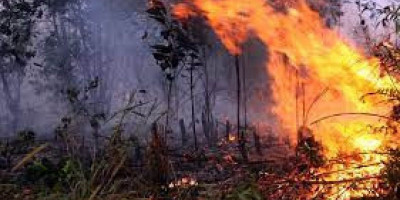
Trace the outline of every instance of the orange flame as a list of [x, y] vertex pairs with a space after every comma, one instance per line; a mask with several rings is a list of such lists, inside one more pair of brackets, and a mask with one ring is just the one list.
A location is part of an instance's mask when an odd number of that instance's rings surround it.
[[[312, 126], [316, 139], [321, 142], [325, 150], [325, 155], [329, 158], [333, 158], [341, 154], [349, 154], [357, 152], [376, 151], [389, 145], [394, 138], [387, 137], [383, 134], [374, 134], [369, 125], [380, 126], [385, 124], [377, 118], [352, 114], [359, 113], [373, 113], [377, 115], [386, 115], [390, 110], [392, 106], [376, 104], [381, 100], [375, 96], [362, 99], [363, 95], [384, 88], [390, 88], [400, 85], [389, 76], [381, 73], [378, 59], [365, 56], [361, 51], [342, 38], [335, 31], [325, 27], [318, 13], [310, 9], [305, 1], [301, 0], [293, 7], [284, 12], [278, 12], [263, 0], [193, 0], [185, 4], [177, 4], [174, 14], [178, 17], [184, 19], [197, 14], [204, 16], [207, 21], [219, 37], [227, 49], [233, 54], [241, 54], [241, 44], [251, 37], [258, 38], [269, 48], [268, 63], [266, 67], [267, 71], [273, 79], [271, 86], [275, 102], [271, 111], [278, 117], [281, 131], [289, 132], [294, 143], [296, 139], [296, 131], [300, 125]], [[367, 174], [371, 176], [378, 174], [383, 166], [379, 164], [366, 169], [354, 170], [350, 173], [329, 177], [337, 180]], [[379, 163], [385, 160], [385, 156], [362, 155], [360, 159], [363, 164]], [[317, 119], [338, 113], [348, 113], [317, 123], [310, 123], [312, 119]], [[364, 195], [363, 191], [357, 193], [342, 193], [341, 199]]]

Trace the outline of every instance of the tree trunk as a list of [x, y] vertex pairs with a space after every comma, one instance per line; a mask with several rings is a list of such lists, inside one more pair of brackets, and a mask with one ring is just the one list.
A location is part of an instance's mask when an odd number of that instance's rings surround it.
[[212, 120], [212, 136], [213, 134], [212, 145], [213, 147], [217, 146], [219, 134], [218, 129], [218, 122], [216, 120]]
[[[243, 75], [242, 73], [243, 93], [243, 100], [244, 118], [244, 130], [247, 131], [248, 126], [247, 117], [247, 96], [246, 79], [246, 59], [241, 59], [243, 60], [242, 65], [243, 63], [242, 70]], [[246, 46], [242, 47], [245, 48], [245, 47]], [[245, 56], [244, 58], [246, 58]]]
[[147, 154], [148, 168], [150, 172], [149, 177], [153, 184], [162, 185], [168, 184], [167, 183], [169, 170], [168, 159], [167, 148], [165, 144], [165, 140], [163, 140], [160, 136], [158, 132], [157, 124], [153, 124], [152, 126], [152, 130], [151, 131], [152, 137], [149, 149]]
[[261, 146], [260, 139], [260, 135], [259, 137], [257, 128], [254, 128], [253, 132], [254, 142], [255, 147], [257, 154], [262, 155]]
[[202, 123], [203, 131], [208, 144], [209, 144], [210, 140], [209, 127], [207, 123], [206, 116], [206, 115], [203, 111], [202, 116], [202, 121], [201, 119]]
[[10, 87], [10, 81], [6, 76], [6, 74], [2, 73], [1, 74], [1, 78], [3, 91], [7, 105], [11, 115], [12, 115], [12, 118], [10, 126], [11, 131], [15, 133], [17, 131], [19, 124], [21, 110], [20, 107], [20, 94], [21, 96], [20, 86], [22, 82], [22, 75], [17, 75], [18, 77], [16, 83], [16, 88], [14, 91], [15, 95], [12, 94], [12, 91]]
[[240, 72], [239, 57], [237, 54], [235, 57], [235, 67], [236, 71], [237, 85], [237, 119], [237, 129], [238, 139], [240, 139], [240, 119], [241, 95], [241, 85]]
[[226, 136], [226, 141], [229, 141], [230, 137], [231, 129], [231, 125], [228, 119], [226, 122], [226, 133], [225, 138]]
[[183, 119], [182, 119], [179, 121], [181, 133], [181, 138], [182, 146], [186, 146], [187, 140], [187, 136], [185, 124]]
[[205, 115], [203, 124], [203, 128], [207, 137], [210, 137], [212, 133], [211, 133], [213, 130], [214, 129], [210, 127], [212, 115], [211, 112], [211, 101], [209, 85], [209, 79], [208, 66], [206, 60], [206, 50], [204, 46], [203, 51], [203, 67], [205, 80], [204, 87], [204, 94], [205, 100], [204, 98], [205, 104], [204, 115]]
[[209, 136], [209, 143], [210, 147], [215, 147], [216, 143], [216, 136], [217, 138], [216, 132], [215, 125], [213, 120], [209, 120], [211, 121], [207, 121], [208, 130]]
[[241, 108], [240, 110], [241, 104], [241, 85], [240, 70], [239, 57], [237, 54], [235, 57], [235, 64], [237, 79], [237, 132], [239, 149], [242, 156], [244, 162], [247, 162], [248, 159], [246, 149], [245, 142], [244, 133], [241, 129], [241, 122], [240, 118], [241, 112], [240, 114]]
[[191, 107], [191, 111], [192, 125], [192, 129], [194, 140], [194, 146], [196, 151], [198, 149], [197, 136], [196, 132], [196, 128], [195, 123], [196, 125], [195, 112], [195, 102], [194, 95], [194, 76], [193, 72], [194, 68], [193, 61], [192, 59], [192, 64], [190, 68], [190, 89]]
[[168, 86], [167, 103], [167, 107], [166, 122], [164, 130], [164, 141], [167, 146], [168, 143], [168, 136], [169, 128], [170, 112], [171, 105], [172, 91], [172, 81], [168, 80]]

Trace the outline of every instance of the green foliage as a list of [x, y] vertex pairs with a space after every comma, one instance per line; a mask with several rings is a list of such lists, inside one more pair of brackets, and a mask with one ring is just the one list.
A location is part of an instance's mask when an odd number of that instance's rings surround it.
[[79, 165], [76, 161], [69, 158], [65, 158], [61, 163], [59, 172], [60, 176], [61, 177], [67, 182], [71, 182], [79, 178], [80, 177], [79, 172]]
[[52, 160], [45, 158], [38, 159], [34, 161], [29, 165], [26, 168], [21, 175], [18, 180], [21, 184], [28, 184], [35, 185], [39, 186], [39, 185], [58, 190], [67, 186], [71, 183], [80, 179], [80, 171], [78, 163], [74, 160], [70, 158], [66, 157], [61, 159], [58, 161]]
[[0, 9], [0, 56], [2, 65], [1, 72], [3, 73], [6, 71], [11, 72], [18, 69], [11, 63], [17, 63], [21, 67], [26, 65], [28, 60], [32, 58], [35, 54], [34, 50], [30, 48], [32, 39], [34, 37], [33, 32], [36, 20], [42, 17], [43, 11], [41, 8], [43, 1], [39, 0], [27, 1], [5, 0], [0, 3], [1, 8]]
[[62, 94], [64, 94], [69, 103], [70, 107], [70, 112], [64, 116], [61, 120], [61, 122], [55, 131], [56, 136], [60, 136], [63, 138], [67, 138], [69, 128], [72, 123], [78, 120], [84, 119], [87, 124], [94, 130], [97, 130], [106, 120], [106, 114], [100, 110], [100, 111], [96, 109], [96, 106], [91, 106], [91, 98], [94, 94], [99, 84], [99, 78], [94, 78], [96, 79], [89, 81], [83, 88], [77, 87], [72, 87], [61, 91]]
[[28, 166], [22, 178], [23, 178], [24, 183], [26, 180], [28, 183], [35, 184], [41, 184], [45, 185], [49, 187], [53, 187], [59, 180], [58, 179], [58, 171], [55, 165], [49, 160], [45, 158], [42, 158], [44, 159], [34, 161], [31, 165]]
[[4, 0], [0, 2], [0, 75], [3, 97], [12, 118], [10, 125], [10, 129], [13, 131], [17, 131], [19, 120], [21, 113], [20, 103], [21, 99], [21, 86], [25, 76], [28, 63], [36, 54], [36, 50], [33, 44], [33, 40], [36, 36], [35, 28], [37, 24], [37, 20], [43, 17], [43, 0]]
[[187, 30], [184, 29], [184, 26], [174, 19], [170, 17], [165, 6], [161, 1], [157, 0], [153, 0], [152, 5], [147, 11], [150, 17], [154, 19], [160, 23], [163, 28], [160, 35], [161, 35], [163, 40], [160, 44], [152, 45], [151, 47], [153, 50], [153, 56], [157, 63], [165, 74], [167, 80], [172, 81], [176, 78], [178, 72], [182, 71], [177, 69], [181, 66], [186, 67], [190, 70], [194, 68], [202, 65], [200, 61], [199, 56], [198, 44], [196, 44], [190, 36]]
[[55, 13], [59, 13], [63, 14], [67, 12], [67, 10], [69, 7], [70, 6], [76, 5], [81, 0], [46, 0], [45, 3], [51, 12]]
[[[369, 19], [375, 19], [377, 20], [376, 27], [380, 26], [385, 27], [389, 27], [391, 23], [395, 25], [395, 30], [397, 34], [400, 32], [400, 6], [395, 4], [388, 5], [383, 7], [379, 6], [376, 1], [366, 0], [356, 0], [355, 2], [358, 7], [358, 8], [362, 15], [368, 11], [369, 13]], [[362, 19], [360, 23], [361, 23], [362, 26], [366, 25], [366, 20]]]
[[26, 130], [18, 132], [18, 136], [17, 140], [25, 143], [32, 144], [34, 143], [36, 136], [36, 135], [33, 131], [29, 130]]
[[[41, 51], [43, 58], [43, 64], [37, 64], [39, 75], [46, 81], [35, 81], [36, 92], [41, 93], [48, 90], [56, 95], [52, 96], [52, 100], [67, 101], [73, 108], [73, 112], [86, 112], [82, 108], [95, 110], [101, 105], [96, 105], [96, 108], [88, 108], [88, 104], [82, 104], [83, 100], [87, 101], [91, 96], [93, 101], [96, 92], [93, 90], [99, 90], [100, 79], [101, 77], [99, 68], [91, 68], [95, 45], [91, 29], [95, 26], [92, 20], [87, 19], [89, 15], [84, 0], [50, 0], [45, 3], [48, 12], [46, 12], [49, 23], [48, 33], [43, 40]], [[96, 102], [103, 101], [98, 99]]]
[[230, 194], [227, 195], [225, 199], [228, 200], [262, 200], [263, 198], [260, 192], [256, 183], [243, 183], [245, 184], [241, 184], [235, 188], [233, 190]]
[[35, 141], [36, 135], [33, 131], [28, 130], [24, 130], [17, 133], [17, 138], [13, 140], [1, 141], [0, 142], [0, 169], [5, 169], [10, 168], [12, 163], [13, 157], [23, 154], [24, 154], [28, 153], [31, 148], [35, 145]]

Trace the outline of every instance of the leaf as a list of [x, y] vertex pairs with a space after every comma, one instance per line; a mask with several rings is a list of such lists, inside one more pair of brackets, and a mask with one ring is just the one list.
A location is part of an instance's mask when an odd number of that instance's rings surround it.
[[245, 184], [237, 187], [232, 193], [227, 196], [229, 200], [261, 200], [263, 199], [261, 195], [256, 186], [257, 185], [251, 184]]
[[89, 90], [97, 88], [99, 85], [99, 78], [97, 77], [95, 77], [95, 79], [90, 81], [89, 83], [89, 87], [88, 85], [87, 90]]
[[176, 55], [174, 55], [173, 57], [172, 55], [171, 62], [171, 67], [175, 69], [176, 68], [177, 68], [181, 59]]
[[141, 38], [143, 40], [147, 38], [148, 36], [148, 32], [146, 30]]
[[171, 66], [168, 62], [164, 62], [160, 64], [160, 66], [163, 72], [164, 71], [165, 71], [169, 68], [171, 68]]
[[152, 0], [151, 3], [152, 3], [152, 7], [155, 8], [159, 9], [160, 11], [160, 12], [165, 14], [167, 12], [166, 9], [165, 5], [163, 4], [164, 3], [158, 0]]
[[192, 52], [188, 55], [191, 57], [195, 59], [198, 59], [199, 57], [198, 52]]
[[43, 17], [43, 10], [39, 10], [38, 15], [37, 13], [37, 18], [40, 19]]
[[162, 24], [166, 24], [166, 21], [164, 17], [163, 17], [152, 15], [153, 16], [149, 16]]
[[165, 30], [160, 33], [163, 38], [167, 40], [169, 38], [171, 31], [169, 30]]
[[152, 7], [148, 9], [145, 11], [149, 14], [153, 16], [158, 16], [162, 15], [161, 10], [156, 7]]
[[44, 66], [41, 64], [34, 62], [36, 63], [33, 63], [35, 66], [43, 68]]
[[159, 53], [167, 54], [172, 52], [172, 47], [168, 45], [169, 46], [163, 45], [154, 45], [150, 47], [154, 49]]
[[158, 61], [164, 60], [168, 57], [166, 55], [161, 53], [155, 52], [154, 54], [153, 52], [153, 57]]
[[199, 62], [196, 62], [191, 65], [194, 67], [198, 67], [203, 66], [203, 63]]

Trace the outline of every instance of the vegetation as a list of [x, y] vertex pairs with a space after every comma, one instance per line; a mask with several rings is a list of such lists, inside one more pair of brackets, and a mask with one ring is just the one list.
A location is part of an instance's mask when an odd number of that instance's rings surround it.
[[[252, 64], [252, 46], [245, 42], [242, 55], [230, 55], [217, 40], [216, 35], [202, 17], [194, 14], [181, 21], [167, 1], [149, 0], [147, 8], [137, 12], [136, 2], [96, 0], [2, 0], [0, 6], [0, 107], [4, 113], [0, 113], [0, 199], [75, 200], [120, 200], [165, 199], [190, 200], [194, 199], [249, 200], [276, 199], [328, 199], [364, 192], [351, 199], [400, 199], [400, 151], [397, 143], [375, 151], [346, 152], [340, 149], [335, 157], [328, 157], [322, 141], [313, 131], [314, 125], [331, 118], [356, 115], [380, 118], [379, 126], [369, 125], [369, 130], [376, 135], [397, 138], [400, 116], [400, 93], [396, 87], [382, 88], [364, 95], [361, 100], [378, 97], [384, 99], [380, 104], [390, 105], [391, 111], [386, 116], [370, 113], [340, 113], [322, 117], [309, 124], [297, 124], [296, 142], [276, 134], [274, 127], [264, 127], [251, 113], [254, 95], [249, 95], [253, 76], [260, 72], [249, 69]], [[395, 4], [381, 8], [370, 1], [355, 1], [359, 11], [360, 25], [367, 42], [367, 52], [378, 60], [382, 74], [395, 83], [399, 78], [400, 49], [390, 39], [375, 41], [368, 35], [371, 31], [366, 23], [375, 20], [375, 27], [395, 27], [394, 38], [398, 37], [400, 6]], [[342, 25], [342, 3], [336, 1], [306, 1], [323, 18], [327, 29]], [[30, 122], [41, 115], [39, 111], [32, 112], [24, 104], [37, 103], [39, 96], [46, 109], [56, 113], [44, 129], [34, 128]], [[131, 34], [108, 29], [117, 27], [117, 22], [125, 20], [130, 24], [138, 23], [141, 16], [146, 23], [146, 29], [134, 33], [140, 33], [139, 42], [133, 40]], [[329, 87], [316, 97], [307, 111], [304, 100], [297, 99], [302, 96], [297, 82], [296, 103], [303, 104], [303, 115], [306, 121], [311, 108], [328, 92]], [[289, 13], [294, 1], [271, 1], [270, 5], [283, 16]], [[123, 66], [146, 69], [137, 79], [141, 80], [127, 88], [132, 83], [120, 77], [134, 76], [130, 69], [113, 69]], [[129, 56], [135, 50], [152, 59], [147, 64], [144, 57], [131, 62]], [[146, 79], [153, 85], [160, 84], [159, 92], [144, 83]], [[126, 47], [127, 43], [140, 43], [142, 49]], [[362, 174], [372, 167], [379, 167], [378, 173]], [[272, 124], [279, 124], [277, 116], [267, 116]], [[297, 78], [308, 73], [304, 72], [296, 71]], [[106, 14], [109, 21], [97, 19]], [[290, 66], [289, 56], [282, 54]], [[263, 47], [269, 59], [268, 47]], [[118, 11], [104, 11], [116, 7]], [[271, 87], [263, 91], [271, 94]], [[117, 41], [128, 35], [128, 39]], [[305, 93], [304, 84], [301, 91]]]

